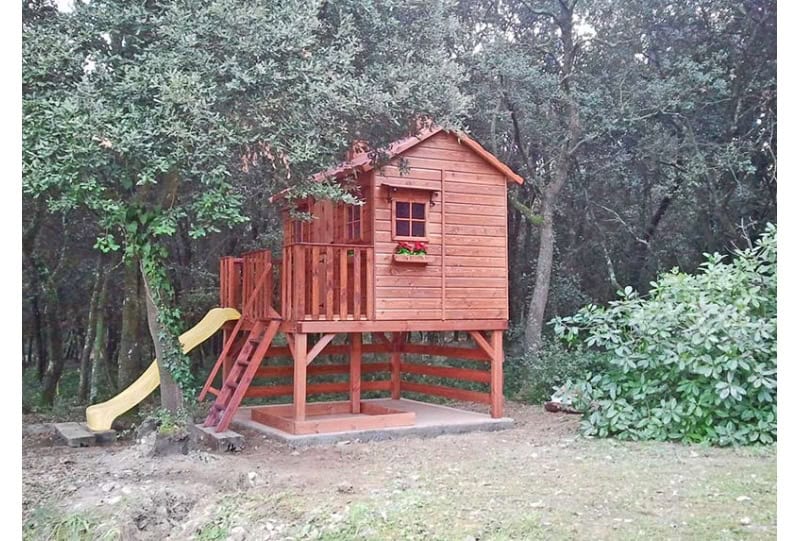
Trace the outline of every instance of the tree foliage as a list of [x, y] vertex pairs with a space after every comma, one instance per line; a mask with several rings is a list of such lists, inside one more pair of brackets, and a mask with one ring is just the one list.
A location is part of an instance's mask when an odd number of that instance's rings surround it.
[[774, 442], [777, 435], [777, 261], [776, 227], [770, 225], [753, 247], [738, 251], [729, 264], [721, 254], [709, 254], [697, 274], [691, 275], [674, 270], [659, 277], [646, 298], [641, 298], [629, 287], [620, 293], [623, 299], [609, 303], [606, 309], [591, 304], [574, 315], [553, 320], [556, 334], [579, 349], [604, 351], [607, 364], [587, 381], [580, 384], [582, 407], [587, 410], [583, 424], [584, 434], [632, 439], [676, 440], [724, 445]]
[[[171, 375], [182, 387], [191, 388], [191, 369], [175, 339], [183, 326], [169, 269], [170, 253], [164, 239], [175, 235], [181, 223], [195, 240], [246, 220], [236, 181], [252, 169], [273, 186], [289, 187], [301, 195], [321, 187], [305, 180], [357, 136], [374, 135], [380, 125], [383, 136], [375, 145], [403, 132], [421, 116], [455, 123], [467, 102], [458, 89], [460, 69], [446, 54], [447, 38], [453, 27], [442, 6], [410, 8], [390, 3], [330, 5], [326, 2], [290, 0], [258, 3], [239, 1], [124, 2], [115, 0], [98, 0], [77, 4], [71, 13], [35, 9], [23, 24], [24, 57], [23, 194], [46, 200], [51, 211], [89, 210], [103, 232], [95, 246], [105, 252], [123, 250], [127, 258], [139, 258], [156, 322], [152, 328], [163, 377]], [[429, 48], [425, 55], [409, 45], [405, 25], [425, 23], [427, 32], [421, 41]], [[349, 198], [343, 190], [323, 183], [325, 197]]]

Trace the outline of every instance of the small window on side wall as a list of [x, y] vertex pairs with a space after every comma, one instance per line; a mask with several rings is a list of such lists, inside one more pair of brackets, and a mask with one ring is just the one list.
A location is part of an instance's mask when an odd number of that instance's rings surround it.
[[422, 240], [427, 239], [427, 228], [426, 224], [427, 212], [427, 206], [424, 202], [400, 199], [396, 199], [392, 201], [393, 207], [393, 239], [405, 239]]
[[362, 236], [361, 220], [362, 216], [362, 207], [358, 205], [347, 205], [345, 213], [345, 233], [346, 241], [351, 242], [362, 241]]

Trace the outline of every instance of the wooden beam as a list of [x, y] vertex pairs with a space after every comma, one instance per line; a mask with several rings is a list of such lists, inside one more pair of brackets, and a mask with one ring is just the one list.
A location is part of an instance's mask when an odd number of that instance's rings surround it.
[[293, 358], [294, 362], [293, 381], [293, 416], [295, 420], [305, 420], [306, 392], [307, 342], [307, 335], [303, 333], [296, 333], [294, 336]]
[[508, 321], [499, 319], [484, 319], [482, 320], [398, 320], [364, 321], [350, 320], [344, 321], [300, 320], [283, 322], [282, 329], [286, 332], [321, 333], [381, 332], [458, 331], [485, 330], [508, 330]]
[[392, 352], [390, 361], [391, 367], [391, 395], [393, 400], [399, 400], [401, 396], [401, 374], [402, 352], [406, 337], [404, 332], [394, 332], [392, 338]]
[[503, 417], [504, 402], [503, 389], [503, 364], [504, 360], [503, 345], [503, 333], [500, 331], [492, 331], [491, 338], [491, 346], [494, 352], [491, 365], [491, 373], [490, 394], [491, 400], [490, 411], [491, 417], [496, 418]]
[[361, 393], [361, 375], [362, 353], [362, 335], [359, 333], [350, 334], [350, 392], [351, 412], [355, 414], [360, 413]]
[[288, 349], [291, 356], [294, 357], [294, 334], [292, 333], [285, 332], [285, 337], [286, 335]]
[[446, 244], [447, 235], [445, 234], [446, 228], [446, 207], [445, 202], [446, 186], [444, 169], [440, 170], [441, 184], [440, 200], [441, 208], [441, 231], [442, 229], [441, 241], [441, 320], [446, 321], [446, 305], [447, 301], [446, 292], [446, 278], [447, 270], [446, 261], [447, 257]]
[[480, 403], [489, 404], [491, 399], [489, 393], [484, 393], [434, 385], [423, 384], [403, 381], [401, 387], [402, 391], [406, 391], [443, 397], [458, 400], [468, 401]]
[[471, 336], [478, 346], [486, 352], [490, 359], [494, 359], [495, 352], [492, 346], [487, 342], [486, 338], [482, 335], [480, 331], [469, 331], [470, 336]]
[[[350, 368], [349, 364], [311, 364], [307, 366], [306, 374], [308, 378], [321, 375], [340, 374], [349, 374]], [[281, 378], [292, 377], [293, 373], [293, 366], [285, 365], [287, 366], [270, 366], [259, 368], [256, 374], [256, 378]], [[362, 363], [362, 374], [370, 373], [391, 372], [391, 366], [390, 362], [378, 363], [369, 362], [371, 363]], [[310, 383], [307, 387], [307, 394], [310, 394]], [[364, 390], [364, 385], [368, 382], [362, 382], [362, 390]]]
[[[270, 385], [268, 386], [250, 386], [245, 396], [249, 398], [269, 398], [293, 395], [293, 385]], [[307, 396], [323, 394], [347, 394], [349, 390], [349, 382], [328, 382], [324, 383], [317, 383], [307, 384], [306, 391]], [[363, 381], [361, 387], [361, 391], [390, 391], [391, 382], [387, 380], [378, 380], [376, 381]], [[306, 404], [306, 415], [311, 414], [311, 404]], [[348, 400], [348, 412], [351, 404]], [[294, 408], [293, 404], [289, 405]]]
[[306, 365], [310, 364], [322, 351], [332, 340], [336, 335], [335, 333], [329, 333], [331, 334], [326, 334], [322, 337], [319, 340], [309, 352], [307, 358]]
[[402, 362], [401, 365], [401, 372], [433, 376], [443, 378], [465, 381], [469, 381], [490, 384], [490, 372], [478, 370], [448, 367]]
[[409, 343], [404, 345], [404, 351], [408, 353], [437, 356], [458, 359], [482, 362], [491, 362], [491, 357], [481, 348], [468, 348], [452, 346], [442, 346], [430, 344], [413, 344]]

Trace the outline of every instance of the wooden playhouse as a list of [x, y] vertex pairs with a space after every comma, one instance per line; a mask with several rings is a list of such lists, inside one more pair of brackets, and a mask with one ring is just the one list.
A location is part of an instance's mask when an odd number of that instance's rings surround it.
[[[291, 397], [291, 402], [251, 408], [252, 420], [293, 435], [414, 425], [414, 412], [402, 407], [401, 395], [411, 393], [488, 404], [491, 417], [503, 417], [503, 331], [508, 327], [507, 182], [523, 183], [521, 178], [468, 136], [434, 127], [389, 145], [389, 164], [375, 168], [366, 152], [348, 155], [349, 160], [314, 177], [352, 183], [364, 205], [348, 205], [309, 200], [300, 205], [315, 218], [311, 222], [292, 220], [288, 211], [284, 215], [284, 244], [280, 257], [262, 250], [220, 260], [220, 305], [239, 309], [243, 318], [224, 329], [224, 347], [200, 395], [201, 400], [210, 394], [216, 397], [204, 426], [226, 431], [244, 398]], [[461, 346], [414, 343], [409, 334], [418, 331], [429, 333], [458, 331], [470, 337], [470, 343]], [[405, 355], [422, 354], [462, 360], [459, 367], [412, 362]], [[389, 404], [362, 400], [361, 392], [379, 391], [392, 398]], [[348, 401], [308, 401], [311, 396], [345, 394]], [[473, 390], [443, 385], [441, 381], [468, 381]], [[346, 363], [319, 363], [323, 356], [344, 356]], [[314, 382], [317, 377], [338, 373], [340, 381]], [[366, 352], [384, 362], [362, 362]], [[434, 385], [420, 375], [438, 378]]]

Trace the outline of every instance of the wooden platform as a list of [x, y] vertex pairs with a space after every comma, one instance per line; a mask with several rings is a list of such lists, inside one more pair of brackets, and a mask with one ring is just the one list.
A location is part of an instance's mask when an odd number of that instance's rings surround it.
[[[231, 425], [240, 429], [254, 430], [269, 438], [296, 446], [304, 446], [357, 440], [362, 441], [374, 441], [405, 437], [434, 437], [446, 434], [455, 434], [476, 431], [496, 431], [513, 427], [513, 420], [509, 418], [492, 418], [488, 415], [445, 406], [426, 403], [408, 399], [373, 399], [362, 401], [362, 405], [376, 409], [381, 408], [413, 415], [413, 424], [402, 426], [386, 426], [346, 429], [337, 432], [293, 434], [258, 421], [260, 411], [265, 406], [241, 407]], [[333, 403], [311, 403], [308, 407], [328, 405]], [[313, 421], [313, 417], [306, 420]]]
[[251, 409], [251, 420], [294, 435], [329, 433], [375, 429], [405, 426], [414, 426], [416, 413], [368, 401], [360, 401], [360, 413], [351, 413], [351, 401], [338, 401], [336, 402], [323, 402], [306, 404], [306, 419], [296, 420], [293, 415], [293, 408], [292, 404], [263, 406]]

